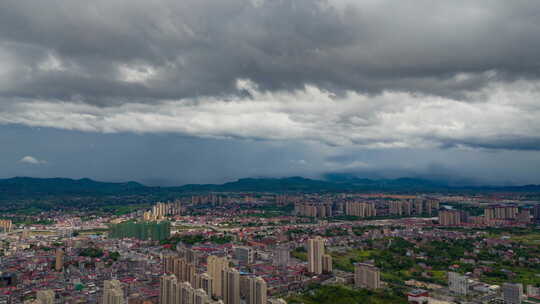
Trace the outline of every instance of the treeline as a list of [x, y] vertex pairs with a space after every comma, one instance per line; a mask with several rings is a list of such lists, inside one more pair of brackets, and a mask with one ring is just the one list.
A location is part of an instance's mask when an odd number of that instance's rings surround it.
[[161, 241], [160, 244], [165, 245], [169, 244], [170, 245], [175, 245], [181, 242], [185, 244], [192, 245], [196, 244], [209, 242], [219, 244], [223, 244], [230, 243], [233, 239], [233, 237], [228, 235], [220, 236], [215, 235], [207, 237], [202, 234], [188, 234], [184, 235], [175, 235], [171, 237]]

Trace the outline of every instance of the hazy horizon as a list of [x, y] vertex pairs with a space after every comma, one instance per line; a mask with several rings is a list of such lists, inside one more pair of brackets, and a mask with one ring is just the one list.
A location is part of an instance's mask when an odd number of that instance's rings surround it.
[[176, 185], [190, 183], [216, 183], [254, 176], [276, 177], [291, 176], [320, 177], [327, 173], [340, 172], [371, 178], [418, 177], [476, 184], [505, 185], [540, 184], [540, 50], [540, 7], [535, 1], [457, 1], [447, 2], [419, 1], [413, 5], [388, 1], [309, 0], [289, 1], [239, 0], [216, 2], [198, 1], [76, 1], [56, 0], [44, 2], [24, 1], [0, 2], [0, 177], [24, 176], [89, 178], [106, 181], [133, 180], [152, 185]]

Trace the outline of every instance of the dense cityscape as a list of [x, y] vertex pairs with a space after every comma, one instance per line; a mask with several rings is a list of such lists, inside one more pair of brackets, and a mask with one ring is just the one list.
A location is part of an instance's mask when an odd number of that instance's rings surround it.
[[540, 204], [536, 201], [525, 200], [522, 194], [460, 194], [310, 193], [207, 193], [181, 196], [172, 201], [129, 206], [120, 210], [113, 208], [99, 210], [50, 210], [27, 214], [14, 211], [3, 212], [1, 222], [0, 303], [102, 303], [223, 304], [332, 303], [540, 303]]

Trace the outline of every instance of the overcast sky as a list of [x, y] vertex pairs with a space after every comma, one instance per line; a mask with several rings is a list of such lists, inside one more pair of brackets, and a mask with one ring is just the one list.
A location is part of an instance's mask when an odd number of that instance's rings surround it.
[[300, 175], [317, 178], [329, 172], [347, 172], [374, 178], [410, 176], [496, 184], [540, 183], [540, 6], [536, 0], [450, 1], [419, 0], [414, 2], [376, 0], [233, 0], [221, 1], [199, 0], [38, 0], [32, 1], [0, 1], [0, 178], [21, 175], [48, 177], [88, 177], [110, 181], [135, 180], [151, 184], [217, 183], [243, 177]]

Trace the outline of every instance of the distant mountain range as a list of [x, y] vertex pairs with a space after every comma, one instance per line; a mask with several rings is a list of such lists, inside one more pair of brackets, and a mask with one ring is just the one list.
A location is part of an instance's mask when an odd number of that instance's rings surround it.
[[540, 185], [532, 185], [505, 187], [491, 186], [451, 186], [443, 182], [414, 178], [382, 179], [370, 179], [339, 175], [327, 175], [325, 180], [319, 180], [300, 177], [272, 178], [245, 178], [222, 184], [191, 184], [173, 187], [158, 187], [148, 186], [135, 182], [116, 183], [95, 181], [87, 178], [79, 179], [57, 178], [42, 178], [20, 177], [5, 179], [0, 179], [0, 199], [7, 197], [26, 197], [55, 195], [75, 195], [79, 196], [94, 195], [139, 195], [151, 193], [177, 193], [200, 192], [290, 192], [303, 191], [307, 192], [326, 191], [384, 191], [409, 193], [416, 192], [454, 192], [458, 191], [501, 192], [540, 192]]
[[275, 192], [279, 193], [292, 192], [345, 192], [349, 191], [366, 192], [417, 193], [459, 193], [518, 192], [526, 195], [531, 198], [536, 199], [540, 196], [540, 185], [531, 185], [511, 187], [496, 187], [492, 186], [474, 187], [470, 186], [462, 187], [451, 186], [443, 182], [412, 178], [384, 179], [366, 179], [345, 175], [336, 174], [325, 176], [325, 181], [300, 177], [272, 178], [245, 178], [222, 184], [193, 184], [174, 187], [158, 187], [148, 186], [135, 182], [116, 183], [95, 181], [90, 179], [45, 178], [18, 177], [6, 179], [0, 179], [0, 210], [18, 210], [30, 208], [34, 210], [44, 210], [60, 208], [96, 208], [131, 204], [152, 203], [158, 200], [170, 200], [182, 195], [190, 195], [195, 193], [214, 192]]
[[5, 195], [10, 196], [28, 196], [67, 195], [122, 194], [144, 191], [147, 187], [141, 184], [135, 182], [117, 183], [95, 181], [87, 178], [80, 179], [58, 178], [43, 178], [21, 177], [15, 177], [7, 179], [0, 179], [0, 198]]

